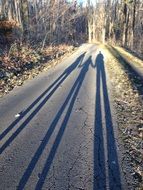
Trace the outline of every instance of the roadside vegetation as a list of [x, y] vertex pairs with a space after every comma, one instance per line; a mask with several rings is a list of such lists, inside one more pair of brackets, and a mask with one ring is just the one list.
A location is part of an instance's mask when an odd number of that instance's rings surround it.
[[17, 86], [21, 86], [26, 80], [31, 79], [38, 75], [40, 72], [45, 71], [54, 66], [66, 55], [66, 56], [70, 53], [75, 49], [72, 45], [68, 45], [64, 44], [56, 46], [49, 46], [41, 50], [42, 49], [36, 49], [32, 48], [29, 46], [17, 45], [16, 43], [11, 46], [11, 47], [8, 52], [3, 52], [0, 59], [1, 66], [0, 75], [0, 97], [12, 90], [13, 88]]
[[132, 184], [136, 190], [143, 190], [142, 181], [143, 183], [143, 95], [143, 77], [138, 73], [143, 72], [143, 0], [112, 0], [96, 1], [88, 0], [84, 3], [76, 1], [60, 0], [0, 0], [0, 98], [17, 86], [21, 86], [26, 81], [33, 78], [43, 71], [47, 71], [50, 67], [54, 66], [62, 60], [64, 56], [71, 54], [80, 44], [88, 42], [91, 43], [102, 43], [101, 48], [107, 58], [107, 63], [106, 63], [113, 89], [113, 94], [117, 115], [118, 125], [121, 133], [121, 137], [124, 143], [126, 151], [124, 156], [123, 165], [123, 169], [126, 173], [126, 163], [129, 163], [130, 167], [129, 172], [131, 172], [133, 179]]
[[115, 47], [107, 45], [105, 46], [102, 45], [101, 48], [106, 58], [106, 65], [109, 72], [111, 82], [113, 91], [112, 94], [113, 100], [115, 104], [117, 119], [118, 126], [120, 131], [120, 135], [121, 140], [124, 144], [125, 150], [124, 154], [122, 158], [122, 168], [126, 177], [127, 171], [132, 174], [133, 180], [126, 178], [127, 181], [130, 187], [142, 190], [143, 186], [142, 187], [143, 169], [143, 112], [143, 78], [135, 73], [131, 66], [133, 62], [137, 65], [141, 65], [143, 69], [143, 64], [142, 60], [134, 56], [120, 47]]
[[[78, 46], [83, 43], [88, 42], [92, 43], [97, 42], [107, 43], [111, 45], [119, 45], [129, 50], [138, 56], [142, 57], [143, 52], [142, 23], [142, 18], [143, 4], [141, 0], [124, 0], [120, 1], [112, 0], [113, 1], [107, 0], [101, 2], [99, 1], [93, 2], [95, 1], [90, 0], [86, 2], [54, 0], [0, 0], [0, 90], [2, 93], [7, 93], [17, 85], [21, 85], [23, 82], [19, 79], [20, 77], [29, 78], [29, 76], [24, 76], [25, 72], [28, 72], [32, 69], [38, 67], [40, 71], [44, 67], [44, 63], [59, 57], [73, 49], [73, 47]], [[4, 87], [10, 84], [7, 89]], [[15, 77], [15, 82], [11, 82]]]

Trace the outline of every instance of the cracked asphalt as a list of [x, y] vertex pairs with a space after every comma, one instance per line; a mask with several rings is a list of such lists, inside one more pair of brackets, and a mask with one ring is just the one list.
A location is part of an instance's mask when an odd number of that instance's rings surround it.
[[18, 87], [0, 100], [0, 190], [35, 190], [93, 190], [107, 190], [105, 189], [115, 190], [128, 189], [125, 182], [121, 167], [120, 154], [118, 140], [118, 134], [110, 92], [111, 88], [109, 82], [110, 82], [106, 68], [106, 60], [103, 53], [99, 51], [98, 46], [91, 44], [83, 44], [76, 52], [55, 67], [46, 72], [41, 73], [38, 77], [25, 83], [22, 87]]

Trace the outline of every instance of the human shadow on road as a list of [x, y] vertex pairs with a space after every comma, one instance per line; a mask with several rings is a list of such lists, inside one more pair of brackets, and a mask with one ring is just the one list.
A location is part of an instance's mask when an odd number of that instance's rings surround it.
[[[104, 57], [102, 53], [101, 52], [97, 55], [96, 59], [95, 64], [97, 74], [96, 75], [96, 89], [95, 110], [95, 119], [94, 140], [94, 185], [93, 190], [104, 190], [108, 189], [113, 190], [120, 190], [122, 189], [121, 184], [120, 173], [118, 159], [117, 151], [114, 134], [113, 127], [112, 117], [111, 113], [110, 104], [107, 87], [106, 79], [106, 75], [104, 65]], [[103, 117], [105, 117], [105, 124], [102, 122], [104, 122]], [[107, 164], [105, 163], [106, 161], [107, 159]]]
[[77, 58], [75, 62], [65, 69], [63, 73], [45, 90], [27, 109], [23, 112], [22, 113], [19, 117], [8, 126], [6, 130], [3, 131], [0, 135], [0, 140], [1, 140], [7, 135], [8, 135], [11, 130], [16, 127], [16, 126], [26, 115], [27, 114], [35, 107], [35, 108], [32, 112], [23, 122], [16, 130], [6, 141], [2, 146], [0, 149], [0, 154], [4, 151], [17, 136], [26, 126], [40, 110], [49, 99], [55, 92], [58, 88], [64, 81], [64, 80], [70, 76], [70, 75], [77, 67], [83, 60], [85, 53], [84, 51], [78, 58]]
[[63, 104], [60, 108], [52, 122], [42, 141], [42, 142], [35, 153], [31, 160], [20, 181], [18, 186], [18, 190], [20, 190], [24, 188], [35, 167], [43, 152], [48, 143], [49, 140], [52, 134], [55, 129], [58, 122], [66, 108], [67, 108], [66, 114], [64, 118], [63, 119], [61, 126], [55, 140], [47, 158], [42, 171], [39, 179], [36, 185], [35, 190], [39, 190], [42, 189], [44, 183], [56, 153], [61, 141], [69, 119], [72, 112], [73, 107], [78, 94], [84, 80], [87, 72], [88, 72], [89, 66], [91, 63], [91, 57], [89, 57], [89, 59], [83, 64], [80, 72], [67, 97]]

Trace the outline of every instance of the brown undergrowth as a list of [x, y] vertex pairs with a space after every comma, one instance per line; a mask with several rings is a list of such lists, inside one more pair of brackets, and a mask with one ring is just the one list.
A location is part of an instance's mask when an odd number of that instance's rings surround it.
[[[107, 58], [106, 63], [110, 78], [113, 90], [113, 94], [115, 106], [117, 117], [117, 122], [121, 133], [121, 137], [125, 148], [124, 163], [127, 162], [130, 164], [131, 168], [130, 172], [134, 180], [126, 183], [133, 183], [129, 185], [134, 189], [139, 190], [143, 189], [142, 183], [143, 181], [143, 79], [135, 73], [129, 64], [131, 60], [135, 64], [143, 64], [142, 60], [140, 60], [126, 52], [122, 49], [118, 47], [119, 48], [112, 47], [107, 45], [105, 46], [101, 46], [106, 58]], [[127, 172], [125, 168], [123, 168], [124, 172]], [[125, 61], [124, 56], [126, 57], [127, 62]], [[122, 166], [125, 167], [125, 164]]]
[[41, 72], [45, 70], [47, 70], [51, 67], [57, 64], [63, 57], [65, 55], [69, 54], [74, 51], [74, 47], [63, 44], [58, 46], [49, 46], [41, 50], [40, 48], [35, 49], [27, 45], [20, 44], [14, 43], [10, 48], [9, 50], [1, 51], [0, 54], [0, 97], [12, 90], [15, 86], [20, 86], [28, 79], [34, 78], [36, 76]]

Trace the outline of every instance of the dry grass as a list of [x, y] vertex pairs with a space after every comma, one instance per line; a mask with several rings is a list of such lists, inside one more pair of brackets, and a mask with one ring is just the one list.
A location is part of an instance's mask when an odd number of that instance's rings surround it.
[[[143, 117], [143, 86], [142, 79], [138, 76], [136, 76], [134, 72], [130, 68], [126, 62], [125, 59], [121, 59], [122, 56], [125, 56], [126, 60], [134, 64], [138, 65], [142, 64], [142, 60], [139, 59], [128, 52], [122, 48], [118, 47], [113, 47], [101, 45], [100, 47], [103, 53], [106, 58], [106, 64], [110, 77], [111, 85], [112, 83], [114, 101], [117, 115], [117, 122], [119, 127], [126, 151], [126, 154], [124, 160], [129, 159], [129, 161], [132, 166], [132, 175], [134, 179], [132, 182], [132, 184], [136, 190], [142, 190], [143, 170], [143, 159], [142, 161], [143, 155]], [[118, 50], [119, 51], [114, 51], [114, 48]], [[126, 166], [124, 164], [123, 168]]]

